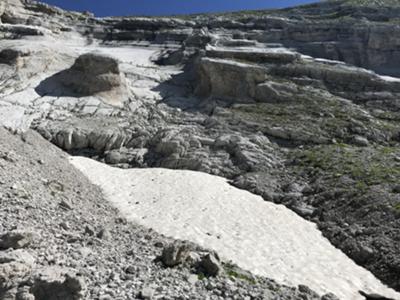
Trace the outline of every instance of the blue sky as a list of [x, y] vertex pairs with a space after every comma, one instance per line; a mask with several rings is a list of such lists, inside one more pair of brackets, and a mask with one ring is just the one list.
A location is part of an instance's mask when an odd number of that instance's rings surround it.
[[232, 11], [248, 9], [279, 8], [314, 2], [318, 0], [40, 0], [43, 2], [61, 7], [65, 9], [80, 11], [91, 11], [97, 16], [111, 16], [134, 15], [162, 15], [213, 12]]

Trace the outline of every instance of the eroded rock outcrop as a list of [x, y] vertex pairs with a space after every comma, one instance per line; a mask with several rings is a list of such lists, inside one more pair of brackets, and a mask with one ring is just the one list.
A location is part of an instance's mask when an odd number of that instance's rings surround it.
[[200, 69], [199, 73], [200, 79], [196, 92], [197, 95], [205, 97], [212, 96], [234, 101], [237, 102], [252, 102], [256, 93], [255, 86], [265, 81], [267, 77], [266, 71], [264, 67], [228, 60], [221, 60], [209, 58], [202, 58], [200, 62]]
[[79, 97], [91, 96], [96, 95], [109, 104], [117, 106], [122, 106], [124, 102], [128, 100], [128, 96], [126, 84], [124, 76], [119, 70], [118, 61], [114, 58], [104, 55], [96, 53], [89, 53], [79, 56], [73, 65], [70, 69], [61, 72], [43, 81], [36, 89], [39, 94], [44, 95], [70, 96]]

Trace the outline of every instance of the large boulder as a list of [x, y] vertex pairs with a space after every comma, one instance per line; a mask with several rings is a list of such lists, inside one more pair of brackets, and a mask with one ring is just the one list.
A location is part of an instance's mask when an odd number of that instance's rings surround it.
[[64, 70], [41, 82], [39, 86], [36, 88], [36, 92], [41, 95], [80, 97], [95, 96], [109, 104], [117, 106], [122, 106], [124, 101], [126, 101], [128, 97], [127, 87], [124, 75], [120, 71], [118, 61], [112, 57], [98, 53], [87, 53], [78, 57], [70, 69]]
[[108, 91], [121, 85], [121, 79], [120, 72], [117, 60], [111, 57], [94, 53], [88, 53], [77, 58], [74, 64], [66, 74], [64, 84], [65, 85], [72, 88], [76, 93], [83, 95], [92, 95], [101, 92]]
[[62, 78], [63, 85], [70, 89], [77, 95], [84, 96], [98, 95], [109, 104], [120, 105], [125, 101], [127, 97], [126, 86], [123, 74], [120, 71], [117, 59], [108, 56], [96, 53], [90, 53], [79, 56], [73, 66], [63, 74]]
[[185, 262], [185, 261], [189, 254], [190, 248], [188, 244], [181, 242], [174, 242], [164, 248], [162, 254], [160, 258], [163, 263], [166, 267], [173, 267]]

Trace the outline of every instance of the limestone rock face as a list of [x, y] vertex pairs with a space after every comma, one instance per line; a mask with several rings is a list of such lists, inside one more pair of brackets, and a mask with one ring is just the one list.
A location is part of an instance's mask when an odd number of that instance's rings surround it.
[[196, 92], [199, 95], [204, 97], [211, 96], [227, 99], [234, 99], [238, 102], [252, 102], [252, 99], [255, 95], [255, 87], [256, 85], [265, 81], [267, 76], [266, 71], [263, 67], [238, 62], [229, 60], [221, 60], [209, 58], [204, 58], [200, 60], [199, 73], [200, 80]]
[[[225, 48], [211, 47], [211, 46], [206, 48], [206, 55], [211, 58], [232, 59], [243, 61], [258, 63], [267, 63], [284, 64], [291, 63], [299, 59], [300, 55], [296, 53], [289, 51], [273, 51], [276, 49], [260, 49], [256, 47], [241, 47], [235, 48], [234, 46], [230, 48]], [[232, 43], [229, 44], [232, 45]]]

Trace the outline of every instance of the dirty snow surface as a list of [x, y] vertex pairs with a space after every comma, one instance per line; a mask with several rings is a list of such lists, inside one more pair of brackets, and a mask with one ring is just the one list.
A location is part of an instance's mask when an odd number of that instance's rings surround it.
[[134, 169], [124, 170], [111, 167], [87, 158], [75, 157], [70, 161], [93, 182], [102, 188], [107, 199], [120, 210], [128, 220], [152, 228], [161, 233], [174, 238], [192, 241], [200, 245], [217, 251], [223, 259], [232, 261], [241, 267], [259, 275], [268, 277], [289, 285], [305, 284], [320, 293], [333, 292], [342, 299], [364, 299], [358, 295], [358, 290], [378, 293], [400, 300], [400, 295], [382, 284], [368, 271], [358, 266], [340, 251], [332, 246], [323, 236], [313, 223], [306, 221], [283, 206], [263, 201], [261, 197], [233, 187], [223, 178], [198, 172], [162, 169]]

